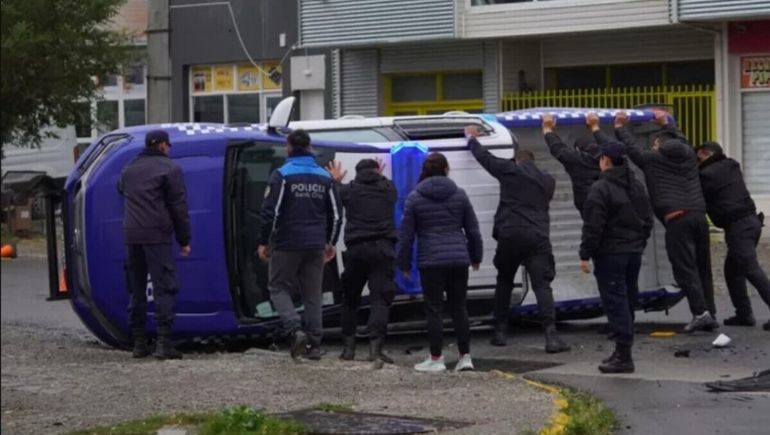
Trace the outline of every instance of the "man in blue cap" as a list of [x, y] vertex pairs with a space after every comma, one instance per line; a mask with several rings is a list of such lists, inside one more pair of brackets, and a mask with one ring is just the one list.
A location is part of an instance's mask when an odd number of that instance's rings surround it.
[[633, 339], [633, 303], [637, 298], [641, 259], [653, 225], [652, 211], [643, 186], [635, 177], [624, 156], [624, 146], [616, 141], [610, 141], [601, 145], [601, 156], [599, 162], [602, 173], [599, 179], [592, 185], [584, 205], [582, 239], [579, 253], [583, 272], [590, 273], [589, 260], [593, 260], [599, 292], [616, 346], [612, 355], [603, 361], [599, 368], [602, 373], [632, 373], [635, 369], [631, 354]]
[[173, 232], [179, 245], [182, 257], [190, 254], [190, 227], [182, 169], [168, 157], [171, 146], [167, 132], [162, 130], [152, 130], [145, 136], [145, 148], [123, 170], [119, 180], [118, 189], [124, 199], [124, 213], [123, 228], [126, 247], [126, 265], [127, 283], [130, 296], [128, 311], [134, 346], [133, 357], [140, 358], [150, 355], [146, 337], [147, 277], [149, 273], [153, 288], [157, 334], [155, 357], [159, 359], [178, 359], [182, 356], [174, 347], [170, 337], [174, 318], [174, 305], [178, 289], [171, 247], [171, 237]]

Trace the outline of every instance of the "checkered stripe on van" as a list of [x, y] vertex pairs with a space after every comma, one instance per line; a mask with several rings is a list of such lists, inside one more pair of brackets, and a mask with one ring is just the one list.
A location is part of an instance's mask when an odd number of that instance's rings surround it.
[[175, 129], [189, 136], [196, 135], [219, 133], [236, 132], [265, 131], [265, 126], [258, 124], [252, 124], [245, 126], [230, 127], [223, 125], [202, 124], [196, 123], [174, 123], [170, 124], [162, 124], [160, 127], [170, 129]]
[[[549, 113], [553, 114], [558, 119], [565, 119], [570, 118], [577, 119], [584, 118], [590, 111], [568, 111], [570, 110], [554, 111], [544, 110], [542, 111], [537, 111], [514, 114], [508, 114], [502, 117], [506, 120], [540, 120], [544, 114]], [[604, 110], [597, 110], [595, 112], [599, 118], [613, 117], [622, 110], [612, 109], [606, 109]], [[637, 110], [624, 111], [630, 116], [644, 116], [644, 112]]]

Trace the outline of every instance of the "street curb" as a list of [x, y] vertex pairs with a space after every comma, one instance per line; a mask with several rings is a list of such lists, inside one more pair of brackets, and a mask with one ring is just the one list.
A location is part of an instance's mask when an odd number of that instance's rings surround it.
[[[538, 435], [562, 435], [566, 433], [566, 428], [570, 421], [570, 417], [564, 412], [568, 405], [568, 401], [563, 395], [560, 389], [556, 387], [521, 377], [521, 379], [526, 383], [537, 388], [545, 391], [552, 395], [554, 404], [556, 409], [551, 416], [548, 424], [543, 428], [538, 431]], [[507, 379], [514, 380], [518, 377], [514, 374], [493, 369], [492, 373]]]

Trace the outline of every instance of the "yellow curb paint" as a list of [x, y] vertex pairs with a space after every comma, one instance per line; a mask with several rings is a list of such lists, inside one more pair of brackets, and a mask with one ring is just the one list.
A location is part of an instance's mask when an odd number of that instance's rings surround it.
[[[553, 396], [553, 402], [557, 409], [551, 417], [549, 424], [544, 428], [539, 431], [539, 435], [562, 435], [565, 433], [567, 424], [570, 422], [570, 417], [564, 411], [568, 406], [568, 402], [562, 394], [560, 389], [549, 385], [522, 378], [524, 382], [547, 392]], [[514, 380], [518, 377], [514, 374], [497, 370], [491, 372], [509, 380]]]
[[676, 335], [676, 333], [672, 331], [655, 331], [650, 334], [651, 337], [655, 337], [662, 338], [672, 337]]

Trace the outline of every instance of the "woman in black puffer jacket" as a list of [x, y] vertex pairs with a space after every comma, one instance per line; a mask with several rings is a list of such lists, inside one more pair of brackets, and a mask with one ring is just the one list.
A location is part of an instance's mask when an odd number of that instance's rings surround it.
[[424, 299], [430, 345], [430, 357], [414, 367], [419, 371], [442, 371], [447, 370], [442, 356], [443, 324], [442, 316], [444, 292], [446, 292], [448, 308], [452, 318], [460, 355], [455, 371], [472, 370], [473, 366], [469, 352], [470, 336], [466, 300], [469, 265], [477, 271], [482, 260], [483, 249], [481, 236], [475, 213], [466, 193], [447, 177], [449, 169], [446, 157], [439, 153], [432, 153], [425, 160], [417, 187], [407, 198], [399, 233], [398, 262], [400, 271], [408, 278], [412, 260], [412, 245], [417, 238], [417, 260]]

